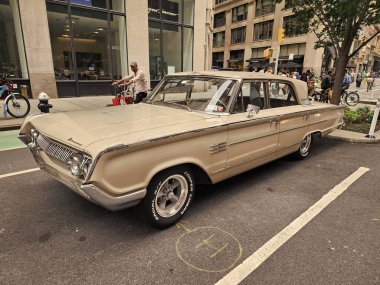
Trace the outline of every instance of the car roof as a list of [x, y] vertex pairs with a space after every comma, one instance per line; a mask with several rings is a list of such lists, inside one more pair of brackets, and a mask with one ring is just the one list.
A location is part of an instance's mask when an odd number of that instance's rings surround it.
[[208, 76], [217, 77], [238, 79], [249, 80], [276, 80], [287, 81], [291, 83], [294, 87], [297, 95], [300, 100], [304, 100], [307, 99], [307, 94], [308, 94], [306, 82], [296, 79], [291, 78], [284, 76], [267, 73], [250, 72], [236, 71], [196, 71], [192, 72], [181, 72], [167, 75], [167, 77], [186, 76]]

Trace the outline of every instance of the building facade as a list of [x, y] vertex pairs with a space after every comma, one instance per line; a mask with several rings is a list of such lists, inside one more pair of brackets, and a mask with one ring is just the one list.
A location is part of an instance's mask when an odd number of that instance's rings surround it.
[[[228, 68], [236, 70], [245, 70], [262, 69], [274, 60], [279, 48], [279, 68], [296, 69], [299, 71], [313, 69], [316, 74], [320, 74], [324, 57], [324, 49], [314, 49], [314, 44], [317, 38], [313, 33], [307, 33], [305, 23], [298, 23], [293, 20], [291, 9], [286, 9], [284, 0], [277, 5], [274, 0], [214, 0], [214, 22], [213, 37], [212, 64], [213, 68]], [[279, 28], [285, 28], [285, 36], [283, 42], [279, 45], [277, 40], [278, 36]], [[274, 52], [270, 58], [264, 57], [264, 49], [271, 48]]]
[[65, 97], [112, 94], [111, 82], [129, 74], [129, 61], [136, 61], [145, 73], [152, 88], [166, 74], [183, 71], [203, 70], [210, 59], [207, 51], [208, 45], [211, 41], [209, 16], [211, 11], [212, 1], [196, 0], [27, 0], [0, 0], [0, 73], [12, 74], [15, 84], [24, 84], [29, 86], [29, 95], [35, 98], [43, 91], [48, 93], [50, 97]]

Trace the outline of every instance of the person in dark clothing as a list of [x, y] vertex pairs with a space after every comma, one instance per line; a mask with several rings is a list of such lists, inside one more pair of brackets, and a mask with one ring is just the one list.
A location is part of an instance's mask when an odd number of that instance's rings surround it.
[[328, 103], [328, 93], [329, 89], [331, 89], [333, 85], [333, 80], [332, 71], [328, 71], [328, 74], [324, 76], [321, 83], [322, 95], [322, 101]]
[[359, 88], [360, 88], [362, 82], [362, 78], [360, 73], [357, 74], [356, 83], [356, 87]]

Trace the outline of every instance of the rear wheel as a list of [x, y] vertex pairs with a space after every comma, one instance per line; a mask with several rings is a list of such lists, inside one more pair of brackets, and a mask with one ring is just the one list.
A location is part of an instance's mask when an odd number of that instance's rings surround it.
[[312, 134], [308, 134], [303, 140], [298, 150], [292, 155], [294, 159], [300, 160], [303, 159], [308, 156], [311, 147], [312, 139]]
[[153, 226], [157, 228], [164, 228], [172, 225], [179, 221], [186, 211], [190, 204], [194, 196], [194, 180], [193, 175], [190, 170], [184, 167], [176, 167], [163, 171], [154, 177], [148, 186], [147, 194], [142, 204], [144, 215], [148, 222]]
[[30, 105], [29, 100], [22, 96], [18, 94], [13, 94], [6, 99], [7, 110], [10, 115], [16, 118], [20, 118], [24, 117], [29, 113], [30, 109]]
[[345, 97], [345, 103], [349, 106], [354, 106], [358, 104], [359, 102], [359, 97], [358, 93], [354, 92], [349, 92]]

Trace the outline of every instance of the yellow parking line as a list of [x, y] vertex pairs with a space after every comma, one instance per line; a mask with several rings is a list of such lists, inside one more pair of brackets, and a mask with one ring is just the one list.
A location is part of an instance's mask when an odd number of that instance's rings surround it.
[[11, 173], [0, 175], [0, 179], [13, 176], [17, 175], [24, 174], [37, 171], [41, 169], [39, 168], [33, 168], [31, 169], [25, 170]]
[[257, 268], [279, 248], [307, 224], [326, 207], [347, 189], [352, 184], [364, 174], [371, 169], [360, 167], [359, 169], [339, 184], [337, 185], [312, 206], [266, 243], [260, 248], [215, 284], [218, 285], [228, 285], [239, 284]]

